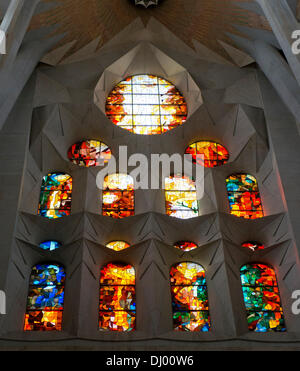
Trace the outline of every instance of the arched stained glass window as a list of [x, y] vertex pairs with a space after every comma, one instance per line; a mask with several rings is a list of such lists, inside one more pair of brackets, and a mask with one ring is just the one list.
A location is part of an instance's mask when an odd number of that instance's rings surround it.
[[227, 189], [231, 213], [233, 215], [247, 219], [255, 219], [260, 218], [264, 216], [263, 212], [261, 199], [256, 178], [251, 175], [247, 174], [237, 174], [229, 176], [226, 180]]
[[209, 141], [200, 141], [194, 143], [187, 147], [185, 153], [192, 155], [193, 163], [197, 163], [201, 165], [206, 167], [211, 168], [223, 165], [228, 162], [229, 158], [229, 153], [225, 147], [215, 142]]
[[174, 329], [181, 331], [200, 331], [205, 332], [210, 330], [210, 320], [207, 290], [205, 272], [201, 265], [195, 263], [183, 262], [172, 267], [170, 273], [171, 290], [172, 296], [173, 318]]
[[95, 140], [88, 140], [73, 144], [70, 148], [68, 152], [68, 157], [70, 161], [77, 165], [86, 167], [90, 167], [101, 166], [108, 162], [111, 157], [111, 150], [107, 145], [102, 142]]
[[45, 241], [41, 243], [40, 243], [39, 247], [43, 249], [44, 250], [52, 251], [57, 249], [57, 248], [61, 247], [61, 244], [57, 241]]
[[104, 181], [103, 190], [103, 215], [108, 216], [115, 218], [121, 218], [128, 217], [134, 215], [134, 183], [133, 179], [130, 175], [124, 174], [112, 174], [105, 177]]
[[240, 272], [244, 301], [247, 313], [248, 326], [249, 330], [256, 332], [272, 332], [286, 331], [285, 326], [283, 312], [281, 305], [280, 295], [275, 272], [272, 268], [264, 264], [254, 263], [256, 264], [247, 264], [242, 267]]
[[259, 242], [251, 241], [247, 241], [242, 244], [242, 248], [243, 247], [247, 248], [254, 252], [256, 251], [265, 249], [265, 246]]
[[25, 318], [24, 331], [41, 331], [62, 330], [62, 321], [64, 302], [64, 294], [65, 272], [62, 266], [55, 264], [39, 264], [34, 266], [31, 273], [27, 303], [27, 308]]
[[70, 175], [62, 173], [51, 173], [43, 177], [40, 196], [39, 211], [39, 215], [48, 218], [52, 219], [59, 218], [65, 216], [70, 215], [71, 211], [72, 189], [72, 178]]
[[100, 294], [99, 317], [99, 329], [102, 331], [115, 331], [122, 332], [135, 330], [136, 310], [135, 285], [135, 269], [130, 265], [122, 263], [110, 263], [102, 268], [100, 280]]
[[197, 217], [199, 214], [199, 210], [197, 198], [196, 187], [194, 182], [191, 178], [184, 176], [176, 176], [165, 177], [165, 188], [166, 210], [167, 215], [178, 218], [183, 219], [187, 219]]
[[127, 78], [116, 85], [107, 98], [106, 107], [106, 113], [108, 118], [116, 125], [133, 133], [146, 135], [161, 134], [181, 125], [186, 121], [187, 115], [187, 105], [183, 97], [176, 87], [166, 80], [156, 76], [150, 75], [135, 75]]
[[174, 247], [181, 250], [186, 252], [191, 251], [199, 247], [194, 243], [189, 241], [179, 241], [174, 244]]
[[115, 251], [121, 251], [130, 247], [130, 246], [127, 242], [123, 241], [112, 241], [106, 245], [106, 247]]

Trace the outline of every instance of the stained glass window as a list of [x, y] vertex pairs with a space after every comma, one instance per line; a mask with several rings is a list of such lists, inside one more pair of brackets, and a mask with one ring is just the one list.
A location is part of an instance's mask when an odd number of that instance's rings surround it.
[[130, 247], [130, 246], [127, 242], [123, 241], [112, 241], [106, 245], [106, 247], [115, 251], [121, 251]]
[[241, 278], [244, 301], [246, 309], [249, 330], [256, 332], [279, 332], [286, 331], [280, 297], [279, 290], [275, 273], [273, 269], [266, 264], [245, 264], [241, 269]]
[[28, 297], [27, 302], [27, 308], [25, 318], [24, 331], [41, 331], [62, 330], [62, 321], [64, 301], [64, 289], [65, 275], [64, 268], [56, 264], [38, 264], [32, 270], [30, 280]]
[[265, 246], [259, 242], [251, 241], [247, 241], [242, 244], [242, 248], [243, 247], [247, 248], [254, 252], [256, 251], [265, 249]]
[[174, 244], [174, 247], [181, 250], [186, 252], [191, 251], [199, 247], [194, 243], [189, 241], [179, 241]]
[[128, 217], [134, 215], [134, 182], [132, 177], [126, 174], [112, 174], [107, 176], [104, 180], [103, 191], [103, 215], [108, 216], [115, 218], [121, 218]]
[[200, 141], [194, 143], [187, 147], [185, 153], [192, 155], [193, 163], [197, 163], [203, 166], [210, 168], [216, 167], [224, 164], [228, 162], [229, 158], [229, 153], [225, 147], [215, 142], [209, 141]]
[[122, 263], [109, 263], [101, 269], [100, 286], [99, 324], [99, 329], [102, 331], [112, 331], [125, 332], [135, 330], [136, 310], [135, 285], [135, 273], [134, 268], [130, 265]]
[[90, 140], [86, 141], [83, 141], [72, 145], [69, 150], [68, 155], [69, 160], [75, 164], [80, 166], [89, 167], [101, 166], [108, 162], [111, 157], [111, 150], [107, 145], [102, 142], [95, 140]]
[[229, 176], [226, 180], [227, 189], [231, 213], [232, 214], [238, 217], [242, 217], [246, 219], [253, 219], [260, 218], [264, 216], [263, 212], [261, 199], [256, 178], [251, 175], [247, 174], [237, 174]]
[[52, 173], [43, 177], [40, 196], [39, 211], [39, 215], [48, 218], [52, 219], [70, 215], [71, 210], [72, 188], [72, 178], [70, 175], [62, 173]]
[[61, 246], [61, 244], [59, 242], [55, 241], [47, 241], [40, 243], [39, 247], [43, 249], [43, 250], [47, 250], [51, 251], [55, 250]]
[[187, 115], [187, 105], [183, 97], [176, 87], [166, 80], [156, 76], [150, 75], [135, 75], [127, 78], [115, 86], [107, 98], [106, 109], [106, 113], [109, 119], [116, 125], [133, 133], [146, 135], [161, 134], [181, 125], [186, 121]]
[[206, 332], [210, 330], [210, 318], [209, 311], [207, 287], [206, 283], [205, 272], [201, 265], [195, 263], [183, 262], [172, 267], [170, 273], [171, 291], [172, 295], [173, 321], [174, 329], [180, 331], [197, 331]]
[[171, 176], [166, 178], [165, 179], [165, 187], [166, 209], [166, 213], [171, 216], [182, 219], [187, 219], [199, 216], [199, 210], [196, 191], [196, 187], [194, 181], [188, 177], [184, 176]]

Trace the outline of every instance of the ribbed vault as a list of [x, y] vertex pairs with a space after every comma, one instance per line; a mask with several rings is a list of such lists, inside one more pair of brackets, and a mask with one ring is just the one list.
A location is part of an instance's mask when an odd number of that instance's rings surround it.
[[[233, 43], [225, 33], [239, 33], [235, 27], [237, 25], [263, 29], [268, 28], [268, 24], [263, 17], [239, 7], [239, 3], [250, 2], [246, 0], [161, 0], [158, 7], [151, 7], [147, 8], [135, 6], [133, 0], [57, 0], [58, 6], [35, 16], [30, 27], [34, 29], [50, 25], [59, 24], [55, 34], [66, 33], [59, 45], [63, 45], [69, 42], [76, 40], [73, 47], [68, 54], [72, 54], [93, 40], [100, 36], [99, 48], [139, 16], [146, 25], [151, 16], [155, 18], [192, 47], [192, 39], [195, 39], [223, 56], [228, 57], [218, 42], [220, 40]], [[51, 2], [51, 0], [44, 0], [44, 2]]]

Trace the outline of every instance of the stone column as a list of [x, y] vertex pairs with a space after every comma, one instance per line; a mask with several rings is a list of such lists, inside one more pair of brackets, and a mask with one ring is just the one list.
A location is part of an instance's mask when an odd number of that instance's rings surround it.
[[300, 54], [296, 55], [292, 53], [292, 45], [295, 40], [292, 37], [293, 32], [300, 29], [299, 23], [298, 23], [296, 18], [288, 4], [286, 0], [256, 0], [261, 7], [266, 17], [269, 22], [276, 37], [284, 53], [295, 76], [300, 85]]

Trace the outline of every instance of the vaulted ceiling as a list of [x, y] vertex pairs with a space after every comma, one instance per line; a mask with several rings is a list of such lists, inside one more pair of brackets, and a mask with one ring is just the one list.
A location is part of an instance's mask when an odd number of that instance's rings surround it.
[[[239, 4], [254, 1], [252, 0], [160, 0], [159, 6], [146, 8], [134, 5], [134, 0], [56, 0], [58, 6], [37, 15], [32, 19], [31, 29], [36, 29], [45, 26], [59, 24], [55, 34], [65, 33], [58, 46], [77, 40], [69, 54], [73, 53], [95, 39], [100, 36], [99, 48], [139, 16], [146, 25], [150, 17], [155, 18], [189, 45], [193, 46], [192, 39], [199, 41], [211, 49], [226, 57], [224, 50], [217, 41], [220, 40], [232, 43], [227, 33], [239, 33], [235, 26], [244, 26], [262, 29], [269, 29], [267, 22], [263, 17], [239, 7]], [[43, 0], [43, 2], [51, 2], [51, 0]]]

